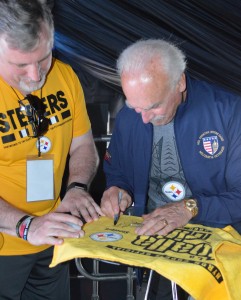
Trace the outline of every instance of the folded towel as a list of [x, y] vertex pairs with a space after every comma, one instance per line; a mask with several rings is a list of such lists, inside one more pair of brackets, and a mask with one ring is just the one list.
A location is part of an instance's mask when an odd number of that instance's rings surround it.
[[230, 226], [222, 229], [206, 227], [199, 225], [189, 224], [182, 228], [177, 229], [165, 236], [137, 236], [135, 233], [136, 226], [141, 226], [142, 218], [133, 216], [128, 216], [122, 215], [115, 227], [112, 220], [106, 217], [102, 217], [98, 220], [84, 225], [85, 237], [77, 239], [65, 239], [63, 246], [54, 246], [54, 254], [50, 267], [53, 267], [62, 262], [76, 258], [85, 258], [102, 259], [134, 266], [143, 267], [152, 269], [178, 284], [197, 300], [241, 300], [241, 290], [239, 286], [239, 273], [241, 269], [241, 236]]

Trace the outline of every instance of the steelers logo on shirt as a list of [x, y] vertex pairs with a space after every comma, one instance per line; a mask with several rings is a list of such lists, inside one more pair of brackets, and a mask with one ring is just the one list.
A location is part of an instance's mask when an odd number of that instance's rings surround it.
[[175, 181], [171, 181], [169, 182], [168, 182], [163, 186], [162, 191], [167, 197], [173, 201], [178, 201], [184, 199], [185, 195], [185, 190], [184, 186], [180, 183]]
[[37, 139], [36, 146], [38, 150], [39, 142], [40, 144], [40, 152], [42, 153], [46, 153], [50, 151], [52, 143], [51, 145], [51, 143], [50, 139], [46, 137], [42, 136], [44, 137], [40, 137], [40, 138], [38, 141]]

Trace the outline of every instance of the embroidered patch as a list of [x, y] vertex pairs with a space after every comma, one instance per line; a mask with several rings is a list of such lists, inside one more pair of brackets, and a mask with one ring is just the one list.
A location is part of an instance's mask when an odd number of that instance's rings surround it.
[[199, 137], [197, 144], [199, 148], [199, 154], [206, 158], [211, 159], [219, 157], [223, 152], [225, 148], [223, 144], [224, 143], [224, 139], [221, 134], [215, 131], [207, 131], [202, 134]]
[[216, 136], [212, 136], [210, 137], [206, 137], [202, 138], [203, 144], [203, 146], [205, 150], [208, 154], [213, 155], [217, 152], [219, 146], [218, 143], [218, 137]]
[[171, 181], [169, 182], [168, 182], [163, 186], [162, 191], [167, 197], [173, 201], [177, 201], [182, 200], [185, 196], [185, 190], [184, 186], [180, 183], [175, 181]]
[[[41, 153], [47, 153], [51, 148], [51, 140], [50, 142], [49, 138], [45, 137], [41, 137], [40, 140], [40, 149]], [[37, 139], [36, 146], [38, 150], [38, 141]]]
[[90, 238], [93, 240], [101, 242], [112, 242], [117, 241], [122, 239], [124, 237], [120, 234], [111, 232], [101, 232], [97, 233], [90, 235]]

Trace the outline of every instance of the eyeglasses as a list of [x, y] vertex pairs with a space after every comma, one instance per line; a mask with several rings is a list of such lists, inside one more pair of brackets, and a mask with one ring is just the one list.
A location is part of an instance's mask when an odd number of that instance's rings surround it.
[[23, 100], [19, 100], [20, 110], [24, 115], [28, 117], [28, 123], [30, 126], [26, 127], [26, 131], [29, 137], [37, 137], [37, 138], [43, 135], [48, 131], [49, 123], [49, 119], [45, 117], [46, 113], [46, 106], [40, 98], [34, 95], [28, 94]]

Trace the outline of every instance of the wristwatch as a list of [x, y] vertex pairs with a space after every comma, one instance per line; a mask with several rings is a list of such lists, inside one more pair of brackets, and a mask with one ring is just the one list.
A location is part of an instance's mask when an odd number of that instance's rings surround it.
[[197, 201], [194, 199], [185, 199], [184, 202], [185, 208], [189, 210], [192, 213], [192, 217], [194, 217], [198, 214], [198, 210]]
[[69, 184], [66, 190], [66, 194], [70, 189], [74, 188], [81, 189], [85, 191], [89, 190], [88, 189], [87, 185], [82, 183], [77, 182], [73, 182]]

